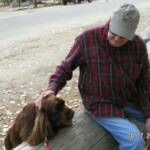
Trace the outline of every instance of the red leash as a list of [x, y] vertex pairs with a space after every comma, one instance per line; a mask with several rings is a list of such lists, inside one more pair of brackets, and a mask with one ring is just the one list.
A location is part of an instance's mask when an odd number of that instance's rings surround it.
[[45, 150], [50, 150], [48, 143], [47, 137], [45, 137]]
[[48, 143], [46, 143], [45, 150], [49, 150], [49, 146]]

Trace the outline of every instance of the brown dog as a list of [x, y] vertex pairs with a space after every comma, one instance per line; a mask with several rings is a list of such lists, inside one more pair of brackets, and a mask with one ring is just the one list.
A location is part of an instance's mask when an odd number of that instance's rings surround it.
[[8, 131], [7, 135], [5, 139], [5, 144], [6, 150], [11, 150], [22, 142], [25, 141], [29, 143], [30, 145], [34, 146], [39, 144], [44, 141], [45, 138], [50, 139], [56, 135], [56, 134], [61, 128], [72, 125], [72, 120], [74, 113], [74, 111], [69, 108], [65, 105], [64, 100], [61, 99], [53, 95], [49, 95], [45, 97], [44, 97], [42, 101], [40, 110], [36, 107], [34, 103], [31, 103], [25, 106], [22, 111], [18, 114], [15, 121], [13, 125]]

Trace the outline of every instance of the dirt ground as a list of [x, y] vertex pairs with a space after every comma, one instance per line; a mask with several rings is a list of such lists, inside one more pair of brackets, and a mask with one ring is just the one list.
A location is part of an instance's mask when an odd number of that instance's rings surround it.
[[[6, 132], [11, 124], [14, 118], [21, 109], [25, 105], [30, 102], [32, 102], [37, 98], [41, 91], [47, 88], [48, 79], [50, 75], [55, 69], [57, 65], [61, 62], [68, 52], [70, 48], [73, 43], [74, 39], [80, 32], [87, 28], [83, 26], [81, 27], [65, 29], [64, 31], [60, 31], [53, 33], [49, 30], [46, 35], [32, 38], [33, 37], [20, 41], [14, 41], [8, 42], [1, 44], [0, 51], [0, 96], [1, 100], [0, 107], [0, 150], [4, 150], [3, 142]], [[58, 96], [60, 96], [65, 99], [67, 104], [71, 106], [75, 111], [82, 109], [82, 103], [79, 95], [77, 86], [78, 78], [78, 69], [74, 73], [72, 80], [68, 82], [68, 83], [63, 90], [59, 92]], [[137, 31], [139, 33], [146, 27], [150, 25], [150, 12], [149, 14], [150, 9], [141, 11], [141, 21], [139, 27]]]

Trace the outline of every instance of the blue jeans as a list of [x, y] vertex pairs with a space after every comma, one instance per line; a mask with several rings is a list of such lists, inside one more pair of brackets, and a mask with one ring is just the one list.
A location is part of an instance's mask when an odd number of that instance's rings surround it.
[[[143, 150], [144, 144], [144, 140], [142, 136], [142, 134], [136, 125], [128, 120], [129, 119], [124, 118], [114, 117], [109, 118], [99, 117], [94, 117], [89, 111], [88, 113], [93, 120], [100, 125], [106, 129], [114, 138], [118, 143], [119, 145], [119, 150]], [[145, 119], [144, 114], [140, 111], [136, 109], [129, 106], [125, 106], [127, 107], [124, 107], [124, 113], [131, 117], [137, 118], [139, 120], [143, 122], [145, 121]]]

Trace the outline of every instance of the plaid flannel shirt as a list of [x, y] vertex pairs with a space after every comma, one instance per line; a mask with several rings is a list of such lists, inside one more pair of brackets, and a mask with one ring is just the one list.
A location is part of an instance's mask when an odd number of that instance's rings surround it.
[[79, 67], [80, 72], [78, 84], [80, 94], [82, 98], [85, 108], [89, 111], [95, 116], [110, 117], [124, 117], [123, 107], [129, 103], [136, 104], [144, 113], [146, 117], [150, 117], [150, 76], [149, 63], [147, 51], [146, 47], [143, 41], [140, 37], [136, 35], [132, 41], [128, 41], [125, 45], [119, 48], [111, 46], [108, 41], [107, 36], [109, 29], [109, 22], [104, 25], [100, 27], [96, 27], [89, 29], [85, 31], [77, 37], [69, 53], [65, 59], [56, 69], [54, 73], [50, 76], [48, 89], [52, 90], [57, 94], [60, 89], [65, 86], [67, 80], [71, 80], [73, 70]]

